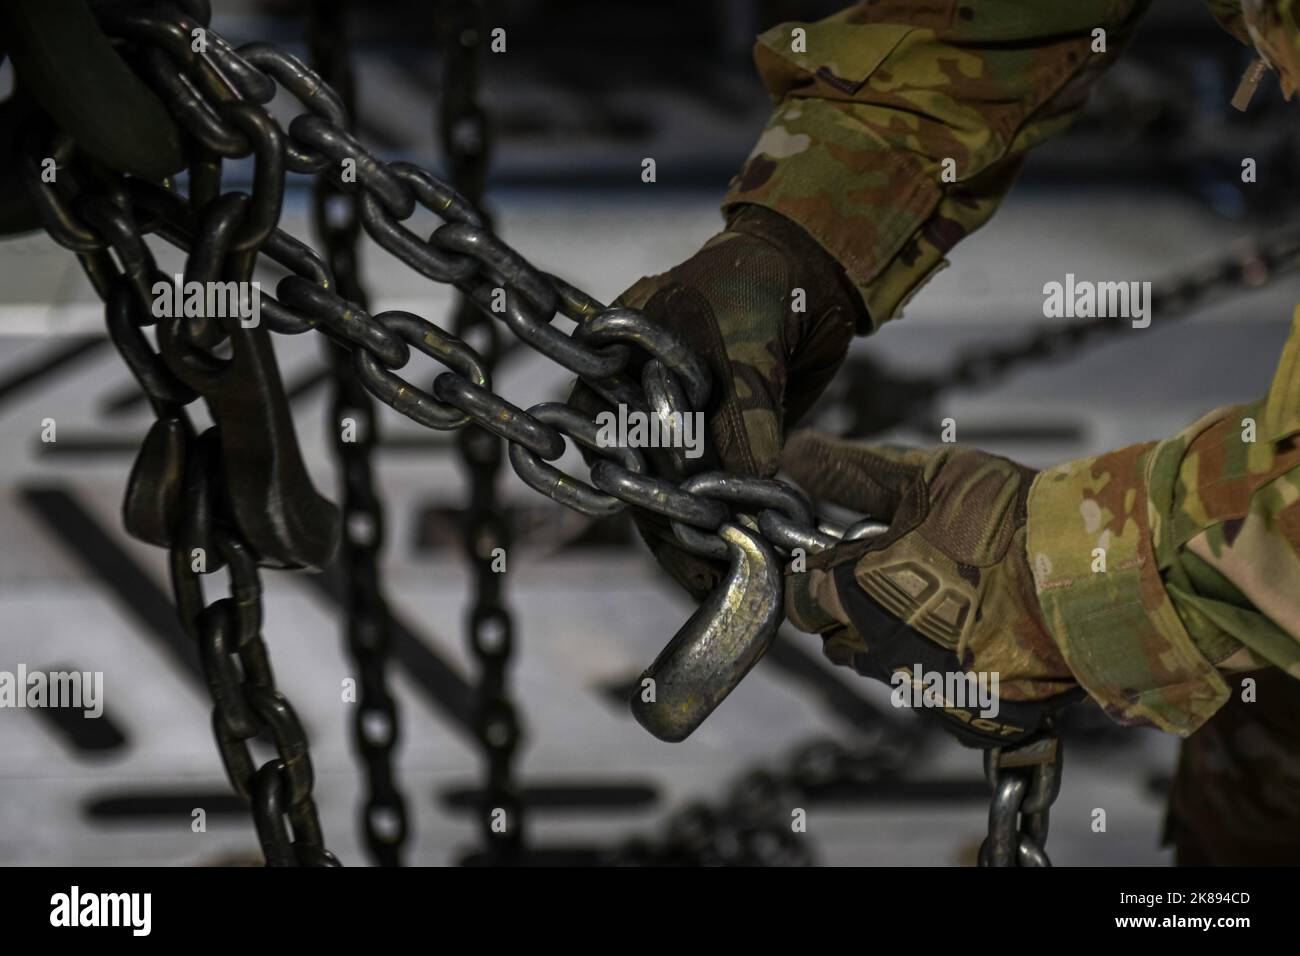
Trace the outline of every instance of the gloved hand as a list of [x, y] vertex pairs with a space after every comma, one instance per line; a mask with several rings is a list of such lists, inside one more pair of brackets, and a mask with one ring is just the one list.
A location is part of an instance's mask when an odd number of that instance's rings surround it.
[[[746, 205], [731, 211], [726, 230], [710, 239], [693, 257], [664, 274], [640, 279], [618, 299], [618, 304], [640, 309], [681, 336], [710, 366], [714, 384], [706, 412], [707, 434], [699, 470], [722, 469], [769, 478], [778, 469], [784, 433], [816, 401], [843, 361], [857, 322], [866, 325], [864, 305], [835, 260], [797, 225], [763, 207]], [[660, 563], [697, 598], [709, 593], [723, 569], [680, 548], [666, 520], [636, 508], [632, 516]], [[569, 402], [591, 415], [610, 406], [580, 381]], [[658, 470], [665, 467], [664, 459], [652, 457]]]
[[792, 436], [782, 455], [786, 472], [812, 495], [888, 523], [888, 529], [877, 537], [847, 542], [808, 558], [805, 571], [787, 573], [787, 614], [799, 629], [823, 636], [825, 653], [833, 662], [893, 684], [913, 702], [912, 683], [894, 675], [902, 670], [913, 678], [969, 672], [997, 677], [995, 708], [984, 708], [967, 695], [965, 704], [946, 696], [947, 706], [927, 706], [965, 743], [986, 748], [1031, 739], [1051, 714], [1083, 695], [1046, 627], [1038, 602], [1025, 545], [1026, 503], [1035, 472], [1004, 458], [954, 446], [931, 452], [866, 445], [804, 431]]

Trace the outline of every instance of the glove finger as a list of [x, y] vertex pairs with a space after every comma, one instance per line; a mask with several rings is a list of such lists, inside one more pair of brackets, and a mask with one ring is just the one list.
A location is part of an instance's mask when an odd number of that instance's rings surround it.
[[835, 437], [810, 430], [795, 433], [786, 444], [782, 457], [783, 469], [815, 499], [823, 500], [883, 521], [891, 521], [909, 489], [916, 483], [930, 454], [924, 451], [869, 444]]

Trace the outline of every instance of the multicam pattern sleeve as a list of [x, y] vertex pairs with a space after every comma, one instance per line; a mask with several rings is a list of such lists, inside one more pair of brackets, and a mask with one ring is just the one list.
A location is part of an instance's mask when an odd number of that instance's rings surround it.
[[[784, 23], [761, 35], [754, 54], [759, 71], [777, 106], [765, 130], [733, 182], [723, 205], [762, 204], [797, 222], [839, 261], [863, 296], [874, 328], [895, 317], [920, 286], [943, 267], [950, 248], [990, 219], [1017, 174], [1026, 151], [1067, 126], [1082, 105], [1091, 82], [1114, 60], [1132, 33], [1150, 0], [867, 0], [818, 23]], [[1105, 30], [1103, 53], [1096, 33]]]
[[[1095, 78], [1123, 51], [1150, 0], [865, 0], [824, 21], [780, 24], [760, 37], [754, 59], [776, 106], [768, 125], [730, 188], [724, 205], [763, 204], [797, 223], [838, 260], [862, 295], [871, 316], [865, 333], [896, 317], [959, 241], [989, 220], [1016, 176], [1025, 152], [1071, 123]], [[1230, 694], [1226, 673], [1273, 665], [1300, 676], [1300, 324], [1296, 325], [1268, 398], [1256, 404], [1214, 412], [1176, 437], [1062, 465], [1037, 479], [1029, 505], [1028, 551], [1047, 622], [1080, 681], [1114, 718], [1187, 735], [1201, 725]], [[1300, 0], [1206, 0], [1211, 14], [1239, 41], [1253, 43], [1289, 98], [1300, 84]]]
[[1082, 686], [1119, 722], [1151, 725], [1186, 736], [1222, 706], [1231, 691], [1223, 675], [1273, 665], [1300, 679], [1300, 312], [1297, 308], [1281, 363], [1265, 400], [1215, 411], [1174, 437], [1067, 463], [1039, 474], [1028, 503], [1027, 551], [1048, 627]]

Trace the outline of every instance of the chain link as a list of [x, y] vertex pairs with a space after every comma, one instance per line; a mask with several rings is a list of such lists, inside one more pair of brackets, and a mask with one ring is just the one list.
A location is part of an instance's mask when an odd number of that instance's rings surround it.
[[987, 867], [1043, 867], [1051, 865], [1045, 850], [1049, 824], [1049, 812], [1060, 791], [1063, 753], [1063, 744], [1059, 737], [1050, 735], [1042, 739], [1013, 749], [993, 748], [985, 752], [984, 761], [985, 776], [994, 792], [989, 811], [989, 833], [979, 851], [979, 865]]
[[[442, 130], [455, 174], [469, 198], [411, 163], [382, 163], [348, 133], [345, 100], [300, 60], [266, 43], [233, 49], [221, 42], [222, 60], [236, 63], [223, 90], [192, 80], [186, 96], [153, 73], [175, 117], [196, 140], [195, 178], [189, 203], [169, 188], [133, 181], [118, 188], [150, 215], [146, 227], [189, 252], [190, 274], [214, 277], [228, 258], [246, 275], [261, 252], [292, 271], [262, 303], [270, 330], [290, 335], [316, 328], [353, 354], [356, 377], [372, 395], [428, 428], [458, 429], [473, 488], [464, 529], [478, 588], [470, 618], [472, 647], [481, 667], [475, 726], [488, 758], [483, 825], [492, 863], [516, 860], [522, 844], [521, 808], [510, 774], [520, 736], [519, 719], [505, 691], [512, 630], [492, 562], [509, 543], [494, 490], [503, 437], [511, 444], [511, 462], [528, 483], [563, 503], [591, 513], [612, 514], [632, 504], [671, 519], [684, 546], [731, 562], [732, 577], [681, 630], [647, 673], [662, 678], [669, 696], [662, 707], [633, 709], [641, 722], [664, 739], [680, 739], [692, 731], [753, 665], [780, 623], [781, 590], [772, 547], [753, 529], [781, 526], [784, 540], [826, 545], [835, 539], [797, 489], [776, 481], [721, 474], [692, 476], [684, 482], [650, 475], [635, 452], [608, 448], [591, 469], [591, 487], [562, 474], [551, 463], [564, 453], [566, 434], [590, 446], [595, 423], [548, 403], [524, 411], [491, 391], [491, 359], [498, 350], [496, 328], [482, 319], [501, 318], [524, 343], [585, 378], [600, 395], [656, 415], [666, 427], [708, 398], [708, 368], [677, 336], [633, 309], [607, 307], [582, 291], [540, 271], [493, 233], [477, 207], [487, 156], [486, 123], [474, 96], [474, 52], [483, 26], [476, 3], [457, 0], [440, 36], [447, 84]], [[334, 282], [334, 270], [355, 276], [355, 259], [336, 235], [329, 263], [277, 228], [285, 170], [315, 173], [355, 200], [363, 228], [379, 246], [433, 280], [451, 283], [462, 293], [457, 331], [488, 330], [487, 358], [455, 336], [410, 313], [367, 313], [359, 289]], [[39, 184], [53, 237], [85, 251], [88, 239], [59, 193]], [[252, 193], [219, 195], [220, 162], [252, 153], [256, 165]], [[402, 376], [412, 346], [453, 369], [436, 376], [431, 395]], [[278, 84], [307, 108], [282, 133], [261, 106]], [[178, 352], [217, 345], [221, 331], [199, 321], [165, 333]], [[182, 15], [161, 6], [135, 12], [136, 35], [167, 33], [152, 22], [186, 24]], [[421, 206], [444, 220], [423, 243], [403, 224]], [[142, 289], [144, 274], [129, 243], [113, 244], [135, 289]], [[634, 347], [649, 355], [639, 382], [624, 373]], [[353, 475], [350, 527], [365, 489]], [[550, 325], [558, 313], [577, 323], [571, 336]], [[266, 785], [257, 791], [271, 808], [277, 795]], [[370, 536], [379, 532], [378, 512], [369, 510]], [[282, 848], [268, 844], [268, 858], [283, 859]], [[82, 257], [96, 262], [106, 254], [98, 247]], [[213, 213], [195, 214], [199, 200], [208, 201]]]
[[[354, 742], [366, 769], [368, 792], [363, 804], [361, 824], [371, 858], [380, 866], [400, 866], [409, 826], [406, 803], [395, 777], [392, 757], [400, 736], [399, 710], [386, 682], [392, 642], [391, 626], [378, 568], [384, 540], [384, 512], [374, 486], [373, 452], [379, 441], [374, 401], [368, 394], [347, 350], [325, 343], [334, 383], [329, 422], [342, 479], [342, 509], [341, 578], [347, 612], [347, 645], [361, 677], [353, 728]], [[359, 276], [358, 241], [361, 231], [356, 196], [341, 192], [320, 177], [313, 190], [313, 225], [321, 239], [340, 296], [365, 308], [368, 300]], [[310, 9], [308, 41], [312, 61], [337, 93], [349, 116], [353, 113], [355, 90], [347, 46], [347, 0], [313, 0]], [[345, 424], [350, 424], [354, 432], [345, 435]]]
[[[1151, 315], [1159, 317], [1162, 324], [1185, 318], [1214, 295], [1228, 291], [1254, 289], [1300, 268], [1300, 228], [1286, 228], [1261, 240], [1243, 244], [1232, 254], [1193, 271], [1153, 285], [1149, 304]], [[932, 393], [947, 387], [987, 387], [1022, 364], [1058, 358], [1084, 346], [1095, 344], [1129, 331], [1125, 322], [1112, 318], [1094, 318], [1036, 332], [1017, 342], [971, 350], [958, 358], [950, 368], [928, 380]]]
[[[950, 388], [989, 388], [1024, 366], [1076, 355], [1079, 349], [1100, 345], [1130, 331], [1129, 324], [1114, 318], [1095, 318], [1039, 329], [1014, 340], [964, 350], [947, 368], [920, 376], [902, 375], [881, 371], [866, 357], [850, 361], [859, 373], [848, 377], [847, 405], [854, 411], [850, 432], [854, 437], [868, 437], [902, 424], [918, 422], [937, 397]], [[1163, 327], [1193, 315], [1197, 308], [1226, 292], [1255, 290], [1300, 269], [1300, 227], [1286, 227], [1240, 244], [1226, 256], [1151, 286], [1150, 314]]]
[[[457, 444], [468, 489], [468, 502], [462, 514], [462, 538], [475, 589], [468, 617], [468, 642], [479, 672], [474, 699], [474, 730], [484, 757], [484, 782], [477, 811], [485, 852], [484, 861], [490, 865], [514, 865], [523, 859], [525, 830], [524, 808], [513, 775], [513, 763], [522, 740], [521, 717], [509, 692], [508, 669], [515, 639], [515, 621], [501, 594], [512, 530], [498, 495], [498, 480], [504, 458], [501, 431], [473, 424], [459, 432]], [[459, 221], [468, 227], [460, 232], [442, 231], [441, 245], [451, 262], [473, 266], [474, 257], [456, 250], [476, 248], [479, 231], [490, 224], [481, 207], [490, 160], [489, 124], [478, 98], [481, 44], [486, 27], [484, 6], [475, 0], [449, 0], [442, 4], [436, 32], [440, 85], [438, 134], [454, 185], [471, 205], [460, 210]], [[469, 282], [477, 268], [462, 279], [452, 319], [457, 336], [476, 340], [485, 379], [497, 365], [501, 354], [500, 329], [483, 315], [495, 288], [492, 281]], [[472, 382], [440, 376], [433, 390], [472, 419]], [[530, 331], [559, 335], [551, 326], [535, 324], [522, 297], [515, 298], [505, 318], [526, 342]], [[432, 177], [418, 176], [412, 167], [408, 181], [422, 190], [419, 200], [427, 209], [455, 203]], [[511, 445], [524, 451], [544, 444], [552, 450], [558, 442], [543, 419], [534, 419], [549, 430], [526, 444]], [[531, 293], [546, 303], [551, 291], [534, 278]], [[502, 265], [520, 269], [519, 262], [502, 255]]]
[[757, 766], [742, 773], [729, 785], [725, 798], [716, 805], [696, 800], [671, 815], [657, 836], [628, 841], [611, 854], [606, 864], [620, 866], [810, 866], [818, 863], [806, 837], [796, 828], [794, 810], [807, 810], [806, 802], [821, 792], [841, 786], [866, 785], [893, 777], [913, 762], [925, 739], [919, 722], [883, 722], [851, 745], [834, 738], [817, 739], [796, 747], [781, 767]]
[[[175, 372], [178, 355], [154, 352], [141, 329], [154, 321], [148, 303], [127, 268], [109, 279], [105, 307], [108, 332], [157, 414], [129, 479], [125, 511], [128, 528], [139, 537], [170, 547], [169, 566], [174, 597], [182, 626], [196, 644], [213, 705], [212, 727], [226, 773], [235, 791], [250, 802], [256, 831], [268, 865], [339, 865], [324, 844], [312, 791], [313, 775], [305, 733], [288, 700], [277, 691], [261, 629], [263, 615], [257, 558], [239, 534], [237, 521], [228, 508], [220, 425], [196, 435], [186, 408], [198, 396]], [[141, 273], [159, 276], [150, 254], [141, 239], [130, 214], [103, 197], [85, 197], [80, 206], [87, 227], [110, 244], [134, 249], [146, 260], [136, 264]], [[229, 595], [207, 604], [201, 577], [225, 568], [230, 582]], [[88, 273], [102, 279], [116, 268], [105, 250], [82, 254]], [[255, 738], [269, 737], [277, 755], [258, 767], [250, 745]], [[230, 328], [230, 335], [250, 335], [254, 330]], [[213, 206], [209, 218], [224, 216], [220, 206]]]

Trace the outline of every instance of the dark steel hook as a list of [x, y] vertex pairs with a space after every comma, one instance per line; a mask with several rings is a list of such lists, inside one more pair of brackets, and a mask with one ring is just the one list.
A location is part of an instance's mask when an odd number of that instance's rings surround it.
[[341, 526], [339, 509], [316, 491], [305, 468], [268, 331], [262, 326], [247, 328], [236, 322], [229, 323], [232, 357], [222, 363], [189, 351], [179, 333], [180, 319], [158, 323], [163, 354], [174, 375], [204, 398], [216, 423], [220, 441], [224, 488], [238, 528], [264, 565], [318, 569], [328, 565], [338, 545]]

